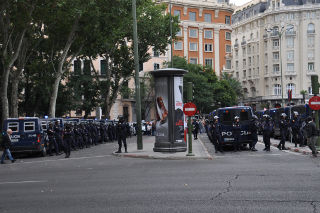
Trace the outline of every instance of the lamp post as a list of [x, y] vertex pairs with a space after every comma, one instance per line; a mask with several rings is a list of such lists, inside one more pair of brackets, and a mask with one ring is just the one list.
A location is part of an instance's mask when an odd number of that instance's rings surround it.
[[279, 60], [280, 66], [279, 64], [281, 79], [281, 104], [283, 108], [285, 104], [284, 97], [284, 93], [283, 80], [283, 76], [282, 59], [282, 46], [281, 48], [282, 42], [282, 37], [283, 33], [292, 29], [294, 29], [293, 28], [292, 24], [290, 27], [286, 27], [283, 25], [282, 25], [280, 30], [274, 30], [278, 28], [266, 28], [265, 31], [269, 33], [272, 32], [271, 36], [272, 35], [278, 35], [279, 37]]

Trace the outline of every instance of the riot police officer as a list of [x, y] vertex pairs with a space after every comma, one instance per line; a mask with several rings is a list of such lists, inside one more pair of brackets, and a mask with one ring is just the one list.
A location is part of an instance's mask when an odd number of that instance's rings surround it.
[[235, 115], [232, 127], [232, 130], [234, 138], [234, 151], [237, 152], [235, 151], [240, 151], [240, 140], [239, 142], [241, 129], [240, 123], [240, 119], [237, 115], [236, 117]]
[[215, 148], [215, 152], [216, 154], [219, 150], [222, 154], [223, 151], [221, 146], [220, 127], [219, 122], [218, 124], [219, 118], [218, 116], [214, 116], [213, 122], [210, 125], [208, 130], [210, 133], [212, 140], [212, 142]]
[[292, 131], [292, 138], [294, 143], [296, 148], [298, 143], [300, 147], [302, 144], [301, 142], [302, 138], [302, 134], [300, 130], [301, 126], [301, 121], [299, 117], [299, 113], [296, 111], [294, 111], [293, 114], [294, 114], [292, 119], [291, 120], [290, 124]]
[[287, 115], [284, 113], [281, 114], [280, 123], [280, 134], [281, 138], [280, 142], [277, 147], [280, 150], [286, 150], [285, 143], [288, 130], [288, 122], [286, 120]]
[[47, 133], [49, 141], [49, 155], [51, 156], [53, 155], [52, 153], [52, 149], [54, 145], [54, 148], [56, 155], [59, 155], [59, 149], [57, 143], [55, 139], [55, 135], [53, 125], [52, 123], [49, 123], [49, 125], [47, 129]]
[[256, 115], [253, 115], [250, 124], [251, 139], [252, 141], [250, 145], [250, 150], [253, 151], [258, 151], [255, 147], [256, 144], [258, 140], [258, 133], [257, 133], [259, 126], [258, 119]]
[[60, 128], [60, 124], [59, 121], [55, 121], [54, 132], [55, 139], [57, 143], [59, 152], [60, 154], [64, 148], [63, 146], [62, 135], [63, 131], [61, 127]]
[[262, 125], [263, 135], [263, 139], [265, 146], [264, 152], [265, 151], [270, 151], [270, 138], [272, 133], [273, 127], [273, 125], [271, 119], [269, 115], [263, 115], [264, 120]]
[[63, 141], [64, 143], [65, 158], [69, 158], [70, 156], [71, 151], [72, 137], [72, 129], [71, 124], [67, 123], [65, 128]]
[[121, 116], [119, 116], [119, 121], [116, 127], [116, 131], [118, 140], [118, 143], [119, 147], [117, 152], [115, 153], [121, 153], [122, 143], [123, 143], [125, 149], [125, 153], [127, 153], [127, 146], [126, 139], [127, 129], [126, 125], [124, 121], [124, 118]]

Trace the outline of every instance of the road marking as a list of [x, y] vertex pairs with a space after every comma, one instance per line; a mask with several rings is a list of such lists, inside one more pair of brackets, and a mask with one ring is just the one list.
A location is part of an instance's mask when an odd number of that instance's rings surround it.
[[213, 158], [229, 158], [244, 157], [258, 157], [273, 156], [281, 156], [281, 154], [255, 154], [249, 155], [251, 154], [247, 155], [230, 155], [232, 154], [225, 156], [218, 155], [220, 156], [215, 155]]
[[36, 161], [18, 162], [15, 164], [25, 164], [38, 163], [49, 162], [60, 161], [75, 160], [88, 159], [99, 158], [110, 157], [114, 155], [109, 154], [111, 155], [104, 155], [96, 156], [80, 157], [68, 158], [56, 159], [50, 160]]
[[45, 180], [41, 180], [35, 181], [36, 180], [32, 181], [33, 180], [29, 181], [24, 181], [10, 182], [0, 182], [0, 185], [9, 184], [17, 184], [32, 183], [45, 183], [49, 181]]

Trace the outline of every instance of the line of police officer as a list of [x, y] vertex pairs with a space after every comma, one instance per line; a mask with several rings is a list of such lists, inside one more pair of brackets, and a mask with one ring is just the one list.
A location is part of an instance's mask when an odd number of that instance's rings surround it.
[[[102, 123], [98, 124], [94, 123], [84, 123], [78, 124], [66, 123], [63, 129], [60, 125], [59, 120], [54, 123], [49, 123], [47, 130], [47, 143], [48, 153], [51, 157], [54, 151], [56, 155], [60, 155], [64, 150], [66, 159], [70, 157], [71, 150], [76, 150], [85, 148], [107, 142], [112, 142], [118, 139], [122, 140], [126, 138], [130, 131], [128, 131], [128, 124], [125, 124], [122, 119], [117, 125], [113, 124], [109, 124], [107, 125]], [[127, 151], [126, 144], [124, 141], [126, 151]]]
[[[310, 116], [307, 120], [303, 121], [300, 117], [298, 112], [294, 111], [292, 119], [287, 120], [287, 115], [284, 113], [281, 114], [280, 124], [279, 122], [281, 140], [280, 141], [278, 147], [279, 150], [286, 150], [285, 142], [289, 133], [293, 134], [292, 135], [292, 139], [296, 147], [298, 146], [303, 147], [307, 145], [307, 141], [313, 141], [308, 139], [316, 136], [316, 132], [312, 130], [314, 125], [312, 125], [312, 119]], [[263, 120], [259, 121], [256, 115], [253, 115], [249, 127], [249, 131], [251, 142], [249, 145], [250, 151], [258, 151], [255, 147], [258, 140], [258, 132], [261, 128], [263, 137], [263, 141], [265, 145], [264, 151], [270, 151], [270, 139], [274, 130], [274, 123], [269, 115], [263, 115]], [[210, 140], [213, 144], [215, 148], [215, 152], [223, 152], [222, 147], [222, 143], [221, 130], [218, 116], [214, 116], [213, 121], [206, 121], [206, 127], [208, 136]], [[241, 147], [239, 140], [241, 131], [240, 120], [239, 116], [235, 116], [232, 126], [232, 133], [234, 137], [234, 141], [233, 145], [234, 151], [240, 151]], [[308, 145], [312, 151], [313, 155], [316, 156], [316, 154], [314, 146], [314, 142], [308, 143]]]

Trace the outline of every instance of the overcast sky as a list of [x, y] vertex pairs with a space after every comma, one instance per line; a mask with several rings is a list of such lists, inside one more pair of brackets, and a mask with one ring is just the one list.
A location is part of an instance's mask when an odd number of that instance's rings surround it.
[[230, 0], [230, 3], [233, 3], [239, 6], [244, 4], [252, 0]]

